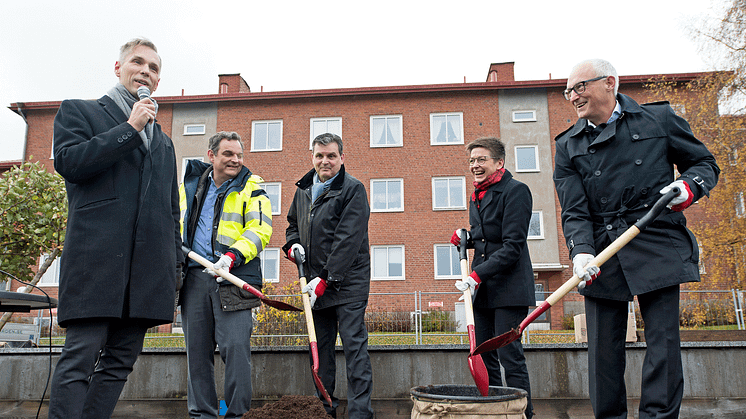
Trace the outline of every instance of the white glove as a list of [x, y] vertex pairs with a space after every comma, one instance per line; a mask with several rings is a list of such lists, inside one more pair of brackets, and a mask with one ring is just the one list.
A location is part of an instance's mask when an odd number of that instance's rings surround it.
[[596, 279], [600, 272], [599, 266], [594, 265], [586, 266], [594, 259], [593, 255], [585, 253], [578, 253], [573, 259], [573, 273], [581, 279], [581, 281], [578, 285], [578, 289], [582, 289], [591, 284]]
[[[462, 292], [466, 291], [466, 289], [470, 289], [470, 294], [474, 297], [478, 288], [481, 283], [481, 279], [479, 277], [473, 270], [472, 273], [463, 280], [456, 281], [454, 285], [458, 290]], [[463, 300], [463, 295], [462, 295], [459, 300]]]
[[301, 289], [303, 293], [308, 293], [310, 299], [310, 303], [313, 308], [317, 299], [319, 297], [324, 293], [327, 287], [327, 281], [319, 277], [317, 277]]
[[[304, 249], [302, 245], [298, 243], [294, 243], [291, 247], [288, 252], [288, 259], [292, 262], [296, 264], [299, 263], [304, 263], [305, 259], [305, 253]], [[298, 261], [294, 258], [295, 250], [298, 250], [300, 256]]]
[[225, 280], [215, 272], [218, 270], [223, 270], [228, 273], [233, 265], [234, 261], [230, 254], [223, 254], [217, 262], [213, 264], [213, 268], [204, 268], [203, 272], [213, 275], [216, 279], [216, 283], [221, 283]]
[[[692, 197], [690, 189], [687, 183], [682, 180], [676, 180], [660, 190], [659, 192], [664, 195], [670, 191], [674, 187], [678, 187], [680, 190], [680, 194], [672, 199], [667, 206], [670, 209], [677, 211], [681, 211], [687, 207], [691, 204]], [[675, 208], [671, 208], [681, 204], [685, 204]]]

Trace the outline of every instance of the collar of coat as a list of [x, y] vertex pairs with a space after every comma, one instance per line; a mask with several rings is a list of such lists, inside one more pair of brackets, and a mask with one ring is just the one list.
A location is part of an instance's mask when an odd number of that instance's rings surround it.
[[[622, 116], [619, 119], [620, 121], [625, 114], [636, 114], [642, 112], [642, 107], [630, 97], [624, 94], [618, 93], [616, 99], [620, 104]], [[557, 140], [566, 134], [572, 137], [581, 134], [588, 126], [588, 122], [586, 118], [581, 118], [571, 127], [554, 138]]]
[[[316, 173], [315, 169], [312, 169], [302, 177], [295, 185], [299, 188], [304, 190], [310, 187], [313, 183], [313, 178]], [[344, 164], [342, 164], [338, 173], [339, 174], [332, 182], [328, 190], [338, 190], [342, 188], [344, 182], [345, 174], [345, 168]]]
[[489, 205], [490, 203], [497, 194], [503, 192], [507, 186], [509, 182], [513, 177], [511, 173], [506, 169], [500, 181], [492, 185], [486, 190], [484, 195], [478, 206], [474, 200], [470, 200], [472, 205], [475, 205], [481, 210], [483, 208]]

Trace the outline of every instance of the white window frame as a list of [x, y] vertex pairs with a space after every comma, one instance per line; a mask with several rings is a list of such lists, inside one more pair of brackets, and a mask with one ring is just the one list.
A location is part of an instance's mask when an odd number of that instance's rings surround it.
[[281, 214], [282, 190], [282, 182], [265, 182], [258, 184], [266, 191], [269, 197], [266, 186], [277, 186], [279, 190], [277, 196], [277, 203], [276, 207], [272, 202], [271, 211], [271, 215], [277, 215]]
[[[437, 243], [433, 245], [433, 250], [434, 254], [433, 258], [434, 264], [434, 278], [437, 280], [441, 279], [448, 280], [457, 279], [461, 279], [461, 271], [459, 256], [456, 246], [450, 243], [446, 244], [439, 244]], [[438, 250], [446, 247], [450, 251], [449, 255], [456, 258], [456, 262], [455, 266], [458, 271], [449, 275], [438, 275]], [[448, 264], [452, 266], [453, 260], [450, 260]]]
[[[204, 124], [184, 124], [184, 127], [183, 136], [185, 136], [204, 135], [206, 132], [206, 125]], [[200, 128], [202, 129], [195, 132], [188, 132], [189, 128]]]
[[[252, 121], [251, 148], [250, 152], [263, 152], [282, 151], [283, 143], [283, 138], [284, 124], [282, 119], [277, 120], [262, 120]], [[280, 130], [280, 141], [279, 148], [275, 148], [257, 149], [255, 146], [255, 135], [257, 131], [257, 125], [266, 124], [264, 125], [275, 124], [279, 122]]]
[[[340, 136], [340, 138], [344, 138], [342, 135], [342, 117], [323, 117], [321, 118], [311, 118], [310, 121], [309, 134], [310, 132], [309, 146], [309, 150], [312, 150], [312, 144], [315, 137], [321, 134], [328, 132]], [[314, 122], [323, 122], [327, 123], [327, 128], [330, 121], [339, 122], [339, 132], [328, 130], [323, 132], [317, 133], [314, 130]]]
[[[518, 145], [514, 147], [515, 165], [517, 173], [524, 173], [539, 172], [540, 170], [539, 156], [538, 145]], [[519, 168], [519, 161], [518, 150], [521, 149], [533, 149], [534, 153], [534, 157], [536, 164], [535, 168], [529, 169], [523, 169]]]
[[[463, 112], [452, 112], [448, 113], [430, 113], [430, 141], [431, 145], [439, 146], [446, 145], [453, 145], [464, 144], [463, 119]], [[446, 117], [446, 126], [447, 124], [448, 117], [452, 117], [456, 115], [459, 119], [459, 132], [456, 133], [458, 137], [457, 141], [453, 142], [436, 142], [436, 135], [434, 123], [434, 118], [439, 117]]]
[[[384, 178], [382, 179], [370, 179], [370, 201], [371, 212], [404, 212], [404, 187], [402, 178]], [[374, 198], [373, 187], [374, 183], [379, 183], [381, 182], [386, 182], [387, 186], [386, 195], [387, 201], [386, 199], [387, 209], [373, 209], [373, 196]], [[389, 187], [388, 189], [389, 182], [395, 182], [397, 181], [399, 182], [400, 188], [399, 192], [401, 197], [401, 207], [397, 208], [390, 208], [389, 205]]]
[[544, 239], [545, 234], [544, 230], [543, 211], [532, 211], [532, 215], [531, 219], [533, 219], [535, 215], [536, 216], [538, 217], [539, 224], [539, 228], [540, 232], [539, 235], [530, 235], [530, 233], [527, 237], [528, 240], [535, 240]]
[[[38, 286], [47, 287], [59, 287], [60, 264], [62, 256], [60, 254], [52, 263], [48, 268], [46, 272], [43, 274], [38, 283]], [[39, 259], [38, 267], [40, 268], [44, 261], [48, 258], [49, 254], [43, 254]]]
[[[433, 177], [431, 181], [432, 207], [433, 211], [465, 210], [467, 207], [466, 186], [465, 177], [461, 176], [456, 176], [452, 177]], [[461, 196], [463, 205], [459, 206], [454, 206], [438, 207], [436, 204], [436, 181], [448, 181], [449, 187], [447, 188], [449, 196], [449, 201], [451, 201], [450, 197], [452, 196], [450, 185], [450, 181], [455, 180], [459, 180], [461, 184], [462, 198]]]
[[[263, 279], [264, 282], [273, 283], [279, 283], [280, 273], [280, 263], [281, 253], [282, 253], [280, 248], [273, 248], [269, 247], [262, 250], [259, 255], [261, 263], [261, 267]], [[277, 278], [268, 279], [265, 275], [265, 265], [268, 261], [264, 256], [266, 252], [276, 253], [277, 257], [273, 261], [275, 266], [274, 267], [277, 274]]]
[[[370, 115], [370, 148], [393, 147], [403, 147], [403, 119], [402, 115]], [[392, 135], [398, 135], [399, 142], [394, 144], [375, 144], [374, 141], [373, 131], [374, 129], [374, 120], [379, 119], [385, 119], [387, 128], [389, 119], [393, 119], [395, 118], [399, 120], [399, 125], [398, 129], [396, 133], [392, 133]]]
[[[536, 110], [517, 110], [512, 112], [512, 122], [516, 123], [529, 122], [536, 122], [537, 118], [536, 117]], [[527, 117], [516, 117], [522, 114], [531, 114]]]
[[186, 167], [189, 160], [197, 160], [203, 162], [204, 162], [204, 158], [203, 156], [200, 156], [196, 157], [183, 157], [182, 160], [181, 171], [181, 175], [180, 179], [182, 183], [184, 180]]
[[[406, 268], [405, 263], [406, 259], [405, 254], [405, 245], [377, 245], [375, 246], [371, 246], [370, 255], [371, 253], [371, 280], [405, 280], [406, 276]], [[376, 250], [385, 249], [389, 250], [394, 248], [401, 249], [402, 276], [383, 276], [379, 277], [375, 276], [376, 272], [375, 266], [376, 260]], [[387, 272], [390, 268], [388, 261], [389, 255], [387, 251]]]

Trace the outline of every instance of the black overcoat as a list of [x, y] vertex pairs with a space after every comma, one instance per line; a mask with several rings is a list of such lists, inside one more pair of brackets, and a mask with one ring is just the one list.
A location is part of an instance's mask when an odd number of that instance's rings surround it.
[[[695, 201], [706, 195], [717, 184], [719, 169], [714, 158], [702, 143], [695, 138], [687, 122], [675, 114], [667, 101], [640, 105], [626, 95], [617, 94], [622, 113], [620, 118], [605, 127], [595, 139], [585, 119], [579, 119], [575, 125], [556, 138], [554, 182], [562, 210], [561, 214], [564, 232], [571, 258], [580, 253], [597, 254], [642, 217], [660, 197], [659, 191], [674, 180], [674, 163], [682, 179], [690, 186]], [[633, 296], [686, 282], [699, 281], [698, 261], [699, 255], [696, 239], [687, 228], [684, 213], [666, 210], [659, 218], [602, 266], [599, 278], [580, 293], [592, 297], [631, 301]]]
[[469, 214], [471, 238], [475, 249], [472, 267], [482, 281], [474, 302], [474, 307], [479, 308], [525, 307], [535, 305], [535, 289], [532, 265], [527, 244], [528, 229], [532, 213], [532, 196], [528, 186], [514, 179], [509, 171], [505, 170], [501, 180], [488, 188], [478, 207], [475, 201], [471, 201]]
[[185, 260], [180, 251], [178, 178], [173, 143], [155, 123], [150, 150], [146, 149], [139, 134], [127, 121], [127, 117], [107, 95], [96, 101], [70, 100], [63, 101], [54, 121], [54, 168], [66, 180], [69, 208], [67, 229], [60, 274], [58, 320], [63, 327], [68, 320], [95, 318], [126, 318], [141, 319], [150, 326], [173, 321], [176, 284], [176, 264]]
[[343, 164], [337, 177], [333, 180], [328, 190], [317, 197], [315, 202], [311, 203], [311, 188], [316, 170], [310, 171], [296, 183], [297, 188], [287, 216], [289, 225], [286, 230], [286, 243], [283, 249], [285, 255], [293, 244], [298, 243], [302, 244], [306, 253], [306, 274], [309, 282], [316, 276], [326, 276], [329, 286], [322, 296], [315, 302], [314, 309], [320, 309], [343, 304], [368, 300], [371, 279], [368, 228], [370, 211], [365, 188], [361, 182], [347, 173]]

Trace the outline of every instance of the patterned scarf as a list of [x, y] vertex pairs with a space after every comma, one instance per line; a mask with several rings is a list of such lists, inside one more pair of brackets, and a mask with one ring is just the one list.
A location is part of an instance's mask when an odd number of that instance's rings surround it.
[[497, 183], [501, 180], [505, 170], [504, 166], [503, 168], [497, 170], [489, 176], [482, 182], [473, 182], [475, 189], [474, 193], [472, 195], [471, 200], [475, 202], [479, 209], [480, 203], [489, 187]]

